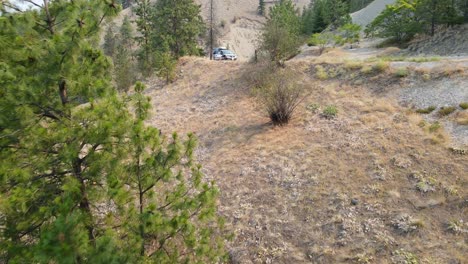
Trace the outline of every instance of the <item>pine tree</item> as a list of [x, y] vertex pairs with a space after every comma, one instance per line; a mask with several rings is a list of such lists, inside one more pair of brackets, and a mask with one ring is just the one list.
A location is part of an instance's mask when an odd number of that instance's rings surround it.
[[72, 1], [48, 1], [38, 10], [10, 13], [5, 9], [1, 10], [0, 23], [0, 157], [0, 262], [11, 263], [146, 263], [189, 262], [214, 263], [223, 258], [221, 223], [216, 214], [216, 187], [201, 180], [200, 167], [193, 162], [194, 138], [191, 134], [184, 143], [175, 135], [168, 143], [157, 129], [144, 126], [149, 106], [148, 99], [143, 96], [141, 85], [137, 86], [134, 98], [122, 98], [111, 85], [109, 58], [98, 48], [100, 24], [106, 16], [116, 15], [119, 6], [103, 1], [76, 0]]
[[260, 50], [263, 50], [267, 52], [270, 60], [278, 65], [282, 66], [285, 59], [287, 59], [297, 54], [300, 43], [299, 36], [301, 28], [300, 19], [297, 13], [294, 5], [291, 0], [282, 0], [274, 6], [270, 8], [269, 17], [262, 34], [260, 45]]
[[265, 14], [265, 1], [263, 0], [259, 0], [258, 13], [260, 15], [264, 16]]
[[198, 46], [198, 39], [204, 31], [204, 23], [201, 16], [201, 10], [199, 5], [195, 4], [193, 0], [160, 0], [156, 2], [154, 9], [154, 17], [152, 25], [155, 33], [154, 37], [156, 45], [163, 46], [163, 43], [167, 43], [170, 51], [175, 58], [179, 58], [186, 55], [200, 55], [200, 50]]
[[116, 39], [115, 27], [115, 23], [112, 23], [107, 26], [107, 28], [106, 33], [104, 37], [104, 46], [103, 44], [104, 53], [108, 56], [113, 57], [116, 49], [116, 43], [115, 39]]
[[113, 59], [114, 61], [114, 75], [117, 88], [120, 91], [128, 91], [129, 87], [136, 81], [134, 63], [132, 58], [133, 34], [131, 24], [127, 16], [126, 15], [121, 26], [117, 40], [118, 46], [116, 49], [116, 53]]
[[166, 52], [161, 51], [156, 53], [155, 64], [156, 72], [158, 76], [165, 79], [166, 83], [167, 84], [168, 84], [174, 80], [176, 76], [175, 77], [175, 72], [177, 64], [177, 60], [169, 53], [171, 52], [165, 51]]
[[153, 59], [156, 46], [153, 41], [153, 36], [156, 29], [152, 26], [153, 14], [153, 9], [150, 0], [137, 0], [137, 5], [134, 7], [134, 11], [137, 17], [135, 21], [137, 29], [140, 34], [136, 39], [139, 46], [138, 57], [139, 66], [143, 76], [149, 76], [151, 73], [154, 65]]

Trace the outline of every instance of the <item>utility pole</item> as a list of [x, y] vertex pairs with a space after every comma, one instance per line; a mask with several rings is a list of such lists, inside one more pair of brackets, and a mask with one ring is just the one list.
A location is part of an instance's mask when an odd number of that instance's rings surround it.
[[213, 43], [214, 41], [213, 36], [214, 18], [214, 13], [213, 0], [210, 0], [210, 52], [209, 50], [210, 56], [210, 60], [214, 59], [213, 58]]

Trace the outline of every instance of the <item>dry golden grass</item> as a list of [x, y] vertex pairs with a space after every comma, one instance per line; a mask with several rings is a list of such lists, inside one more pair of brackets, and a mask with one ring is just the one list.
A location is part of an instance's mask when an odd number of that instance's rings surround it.
[[455, 114], [454, 119], [457, 124], [465, 126], [468, 126], [468, 112], [466, 111], [460, 111]]
[[[443, 132], [432, 133], [418, 126], [422, 118], [402, 108], [391, 98], [378, 98], [372, 91], [373, 82], [362, 86], [352, 86], [336, 79], [329, 79], [324, 83], [314, 78], [313, 74], [303, 61], [287, 65], [300, 72], [300, 81], [309, 88], [307, 96], [295, 114], [290, 124], [280, 128], [272, 126], [251, 95], [249, 84], [243, 77], [256, 70], [256, 66], [234, 62], [211, 62], [206, 59], [184, 59], [180, 78], [174, 83], [162, 89], [149, 89], [148, 93], [156, 111], [150, 123], [166, 133], [177, 131], [181, 133], [195, 132], [200, 142], [197, 154], [208, 180], [216, 180], [221, 192], [219, 212], [226, 218], [227, 228], [236, 235], [229, 245], [232, 263], [344, 263], [363, 256], [372, 258], [375, 263], [391, 263], [396, 251], [402, 249], [417, 256], [422, 262], [436, 259], [442, 263], [465, 262], [467, 249], [466, 237], [452, 234], [446, 230], [446, 222], [457, 218], [467, 221], [466, 210], [468, 159], [466, 155], [457, 155], [448, 150], [443, 141], [433, 144]], [[391, 223], [400, 214], [407, 214], [423, 223], [416, 231], [404, 234]], [[421, 179], [430, 179], [435, 182], [434, 191], [421, 192], [416, 187]], [[319, 114], [328, 105], [335, 105], [339, 110], [337, 117], [329, 120]], [[459, 192], [448, 195], [441, 186], [452, 186]], [[311, 103], [320, 106], [318, 111], [306, 110]]]

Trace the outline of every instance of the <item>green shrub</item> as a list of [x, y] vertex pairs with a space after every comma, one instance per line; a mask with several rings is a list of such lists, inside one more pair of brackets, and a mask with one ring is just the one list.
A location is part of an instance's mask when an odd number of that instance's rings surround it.
[[338, 113], [338, 109], [333, 105], [330, 105], [326, 106], [322, 113], [323, 116], [328, 119], [332, 119], [336, 117]]
[[324, 67], [320, 65], [318, 65], [315, 67], [316, 71], [316, 77], [321, 80], [325, 80], [329, 78], [328, 74]]
[[379, 61], [372, 66], [373, 71], [378, 72], [376, 73], [381, 73], [386, 71], [389, 67], [389, 63], [381, 60]]
[[345, 68], [351, 70], [357, 70], [361, 69], [363, 65], [362, 66], [362, 61], [346, 61], [344, 65]]
[[429, 127], [429, 132], [433, 133], [434, 132], [435, 132], [441, 128], [441, 126], [439, 122], [436, 122], [432, 124]]
[[454, 112], [455, 110], [456, 112], [456, 108], [452, 106], [447, 106], [449, 107], [442, 107], [438, 112], [439, 115], [442, 116], [447, 116]]
[[309, 111], [313, 113], [316, 113], [320, 107], [319, 105], [315, 103], [312, 103], [308, 105], [307, 104], [306, 109]]
[[468, 102], [464, 102], [459, 104], [460, 108], [462, 108], [464, 110], [468, 109]]
[[225, 20], [221, 20], [220, 25], [220, 27], [225, 28], [226, 24], [226, 21]]
[[430, 106], [426, 108], [418, 109], [417, 108], [416, 113], [424, 114], [428, 114], [434, 111], [437, 108], [434, 106]]
[[373, 68], [371, 66], [365, 65], [367, 66], [363, 66], [361, 70], [361, 73], [366, 74], [371, 74], [373, 72]]
[[402, 67], [398, 68], [395, 72], [395, 76], [400, 77], [398, 78], [402, 78], [408, 76], [409, 74], [408, 68], [404, 67]]

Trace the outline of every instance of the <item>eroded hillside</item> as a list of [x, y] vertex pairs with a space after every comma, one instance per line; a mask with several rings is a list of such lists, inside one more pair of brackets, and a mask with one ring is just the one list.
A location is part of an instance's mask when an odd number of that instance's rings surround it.
[[[468, 157], [462, 147], [450, 148], [452, 142], [443, 127], [435, 127], [434, 123], [407, 107], [402, 107], [394, 93], [382, 91], [382, 87], [398, 89], [423, 80], [422, 74], [400, 76], [393, 65], [378, 71], [374, 62], [325, 64], [321, 60], [302, 59], [289, 62], [287, 66], [300, 73], [300, 81], [306, 85], [308, 94], [297, 110], [291, 123], [283, 127], [273, 127], [252, 96], [247, 78], [258, 66], [240, 62], [214, 62], [199, 58], [185, 58], [180, 64], [179, 80], [163, 88], [154, 81], [149, 81], [147, 94], [151, 97], [155, 112], [150, 124], [162, 129], [164, 133], [175, 131], [182, 133], [193, 132], [199, 137], [198, 159], [203, 164], [207, 179], [216, 181], [221, 191], [219, 212], [225, 217], [228, 229], [235, 234], [234, 240], [228, 244], [232, 263], [415, 263], [410, 261], [417, 258], [421, 263], [465, 263], [468, 237], [467, 212]], [[335, 105], [339, 111], [336, 119], [322, 118], [321, 111], [328, 105]], [[466, 69], [446, 76], [467, 84]], [[466, 110], [457, 109], [457, 115], [466, 115]]]

